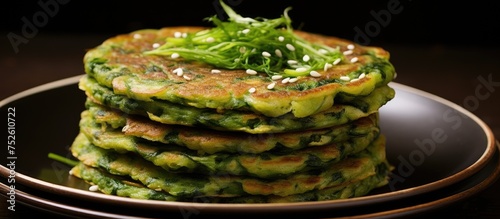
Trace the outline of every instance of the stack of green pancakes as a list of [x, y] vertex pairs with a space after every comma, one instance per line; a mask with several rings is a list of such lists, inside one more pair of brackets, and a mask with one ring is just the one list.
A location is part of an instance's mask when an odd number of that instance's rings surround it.
[[[131, 198], [189, 202], [230, 203], [259, 203], [316, 201], [351, 198], [365, 195], [374, 189], [387, 184], [391, 167], [386, 158], [385, 139], [380, 129], [378, 110], [395, 96], [394, 90], [388, 84], [395, 76], [395, 71], [389, 60], [389, 53], [380, 48], [363, 46], [342, 39], [294, 30], [293, 35], [304, 41], [333, 48], [338, 60], [320, 69], [310, 69], [304, 74], [279, 74], [272, 70], [265, 72], [248, 69], [225, 68], [200, 60], [185, 58], [182, 50], [154, 53], [171, 39], [177, 39], [207, 32], [205, 27], [170, 27], [159, 29], [141, 30], [111, 38], [86, 53], [84, 60], [86, 75], [81, 78], [79, 86], [87, 95], [86, 110], [81, 113], [80, 130], [70, 149], [79, 162], [71, 171], [72, 175], [82, 179], [103, 193]], [[309, 62], [305, 57], [302, 62]]]

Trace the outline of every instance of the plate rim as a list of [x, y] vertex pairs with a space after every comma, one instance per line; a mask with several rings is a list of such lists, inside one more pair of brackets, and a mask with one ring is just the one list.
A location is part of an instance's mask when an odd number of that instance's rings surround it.
[[[393, 88], [403, 90], [435, 101], [450, 107], [471, 119], [481, 128], [487, 139], [487, 144], [485, 150], [480, 157], [469, 166], [454, 174], [438, 180], [414, 187], [384, 193], [338, 200], [290, 203], [253, 203], [249, 204], [241, 203], [207, 203], [185, 202], [172, 202], [152, 200], [144, 200], [134, 199], [97, 193], [48, 182], [16, 172], [16, 180], [26, 186], [68, 196], [76, 196], [90, 200], [97, 201], [119, 201], [126, 205], [144, 207], [155, 209], [162, 208], [169, 208], [173, 207], [177, 210], [180, 208], [196, 208], [205, 211], [220, 211], [221, 208], [225, 211], [238, 211], [244, 208], [253, 211], [262, 211], [291, 210], [299, 208], [332, 209], [350, 207], [354, 204], [358, 206], [370, 204], [375, 200], [384, 201], [389, 201], [414, 195], [422, 194], [431, 191], [447, 186], [460, 181], [474, 174], [484, 167], [492, 157], [496, 149], [495, 142], [495, 138], [491, 129], [485, 122], [471, 112], [460, 106], [446, 99], [422, 90], [396, 82], [390, 82], [389, 85]], [[0, 107], [19, 99], [44, 91], [55, 89], [77, 83], [81, 77], [86, 74], [82, 74], [46, 83], [20, 92], [0, 101]], [[0, 167], [0, 174], [4, 177], [9, 174], [9, 170], [2, 164]]]
[[[385, 217], [384, 218], [400, 217], [403, 216], [413, 215], [447, 206], [470, 197], [486, 189], [498, 180], [500, 176], [500, 142], [496, 141], [496, 160], [495, 168], [483, 179], [479, 182], [461, 191], [454, 192], [450, 195], [424, 202], [420, 202], [415, 205], [411, 205], [382, 211], [363, 214], [338, 217], [326, 217], [331, 219], [336, 218], [364, 219]], [[151, 219], [151, 217], [146, 217], [125, 215], [114, 212], [106, 212], [93, 209], [83, 208], [76, 205], [69, 205], [33, 194], [16, 189], [16, 194], [20, 194], [21, 198], [20, 202], [27, 206], [37, 208], [59, 215], [82, 216], [86, 217], [90, 216], [104, 218], [116, 219], [125, 217], [129, 218], [146, 219]], [[7, 185], [0, 183], [0, 190], [8, 189]]]

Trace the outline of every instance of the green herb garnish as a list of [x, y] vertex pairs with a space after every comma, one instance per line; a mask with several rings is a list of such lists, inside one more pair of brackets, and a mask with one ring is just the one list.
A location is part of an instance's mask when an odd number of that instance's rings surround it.
[[189, 60], [201, 61], [212, 65], [218, 68], [231, 69], [246, 69], [248, 74], [256, 74], [256, 72], [264, 72], [271, 76], [295, 77], [308, 75], [319, 76], [316, 70], [325, 69], [339, 63], [344, 58], [339, 49], [306, 41], [294, 33], [288, 13], [290, 7], [285, 9], [283, 16], [275, 19], [255, 18], [242, 17], [221, 1], [220, 2], [222, 7], [229, 17], [228, 21], [223, 21], [214, 16], [205, 19], [214, 23], [216, 27], [194, 33], [180, 34], [167, 38], [165, 44], [153, 50], [145, 52], [145, 54], [156, 55], [169, 55], [174, 58], [179, 57]]
[[55, 160], [68, 165], [71, 166], [75, 166], [77, 165], [79, 161], [72, 160], [68, 158], [62, 156], [54, 153], [49, 153], [48, 156], [48, 158]]

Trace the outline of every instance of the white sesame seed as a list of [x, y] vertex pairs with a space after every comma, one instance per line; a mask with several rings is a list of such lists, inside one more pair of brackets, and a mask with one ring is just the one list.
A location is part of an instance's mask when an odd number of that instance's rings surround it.
[[304, 62], [306, 62], [310, 60], [310, 56], [306, 55], [304, 55], [302, 59], [303, 59]]
[[281, 75], [274, 75], [270, 78], [272, 78], [272, 80], [279, 80], [283, 78], [283, 76]]
[[272, 78], [272, 80], [277, 80], [282, 79], [283, 76], [281, 75], [274, 75], [270, 78]]
[[180, 32], [175, 32], [174, 35], [175, 38], [181, 38], [182, 37], [182, 33]]
[[267, 86], [267, 89], [273, 89], [275, 87], [276, 83], [277, 82], [273, 82]]
[[177, 53], [172, 53], [171, 56], [171, 58], [175, 59], [180, 57], [181, 56]]
[[365, 77], [366, 76], [365, 73], [361, 73], [363, 74], [360, 74], [358, 78], [361, 79]]
[[314, 77], [320, 77], [321, 75], [319, 72], [315, 71], [311, 71], [309, 74]]
[[95, 192], [98, 191], [99, 187], [97, 185], [93, 185], [89, 187], [89, 191]]
[[208, 43], [211, 43], [215, 41], [216, 40], [212, 37], [209, 37], [204, 40]]
[[347, 50], [343, 52], [343, 55], [349, 55], [353, 54], [353, 51], [351, 50]]
[[282, 53], [281, 50], [277, 49], [276, 48], [275, 53], [278, 57], [282, 57]]
[[248, 34], [250, 31], [250, 29], [245, 29], [243, 30], [242, 31], [243, 34]]
[[341, 62], [341, 58], [336, 59], [332, 64], [335, 65], [339, 64]]
[[256, 71], [251, 69], [247, 69], [246, 72], [246, 73], [251, 75], [255, 75], [258, 73]]
[[328, 51], [324, 49], [319, 49], [318, 52], [322, 54], [324, 54], [328, 53]]
[[256, 88], [253, 87], [248, 90], [250, 93], [255, 93], [256, 92]]
[[294, 46], [290, 44], [286, 44], [287, 49], [289, 49], [291, 51], [295, 51], [295, 47]]
[[130, 128], [130, 126], [129, 125], [125, 125], [122, 129], [122, 132], [125, 132], [129, 130]]
[[333, 66], [333, 65], [329, 63], [325, 63], [324, 67], [324, 71], [325, 71]]
[[284, 79], [280, 82], [284, 84], [289, 82], [290, 78], [288, 77]]
[[289, 81], [289, 83], [293, 83], [299, 80], [297, 79], [299, 78], [291, 78]]
[[182, 36], [184, 38], [188, 37], [187, 36], [187, 33], [183, 33]]
[[186, 75], [183, 75], [183, 78], [186, 80], [191, 80], [191, 78]]
[[358, 78], [353, 78], [355, 79], [350, 80], [350, 82], [355, 82], [359, 80]]
[[348, 81], [351, 79], [347, 76], [341, 76], [340, 79], [344, 81]]
[[352, 44], [348, 44], [350, 45], [347, 45], [347, 49], [352, 50], [356, 47]]
[[211, 72], [212, 73], [214, 74], [221, 73], [221, 71], [217, 69], [212, 69]]
[[301, 67], [295, 69], [297, 70], [295, 71], [299, 72], [303, 72], [307, 71], [307, 68]]
[[358, 61], [358, 57], [354, 57], [349, 61], [352, 63], [354, 63]]
[[263, 54], [262, 55], [265, 57], [271, 57], [271, 54], [269, 52], [265, 51], [261, 53]]
[[283, 42], [285, 38], [283, 36], [279, 36], [278, 39], [280, 42]]
[[73, 169], [70, 169], [69, 173], [68, 171], [69, 175], [73, 175]]
[[299, 63], [295, 60], [288, 60], [287, 63], [291, 65]]
[[155, 43], [151, 46], [154, 48], [157, 48], [161, 45], [159, 43]]
[[135, 39], [139, 39], [143, 37], [139, 34], [134, 34], [133, 37]]
[[177, 74], [177, 76], [182, 76], [183, 74], [183, 69], [181, 68], [177, 68], [173, 70], [173, 73]]

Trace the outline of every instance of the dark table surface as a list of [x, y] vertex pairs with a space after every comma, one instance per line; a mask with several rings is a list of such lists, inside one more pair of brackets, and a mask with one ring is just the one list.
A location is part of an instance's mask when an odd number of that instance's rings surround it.
[[[500, 102], [500, 48], [472, 46], [450, 46], [435, 44], [427, 45], [385, 44], [381, 46], [391, 53], [391, 59], [397, 70], [398, 76], [395, 81], [442, 97], [466, 108], [484, 121], [491, 129], [495, 136], [500, 136], [500, 120], [498, 103]], [[31, 87], [67, 77], [83, 74], [82, 57], [87, 49], [95, 46], [111, 35], [45, 35], [41, 34], [19, 47], [19, 51], [15, 54], [9, 45], [0, 50], [0, 70], [1, 74], [0, 93], [0, 100]], [[418, 217], [437, 217], [445, 215], [456, 218], [500, 218], [500, 180], [473, 196], [431, 212], [426, 213]], [[39, 216], [56, 217], [49, 213], [21, 205], [16, 206], [16, 212], [8, 211], [4, 195], [0, 198], [0, 218], [12, 218], [33, 215]], [[491, 82], [488, 97], [479, 99], [473, 105], [466, 100], [471, 96], [478, 95], [477, 87], [481, 84], [480, 78], [487, 79]]]

